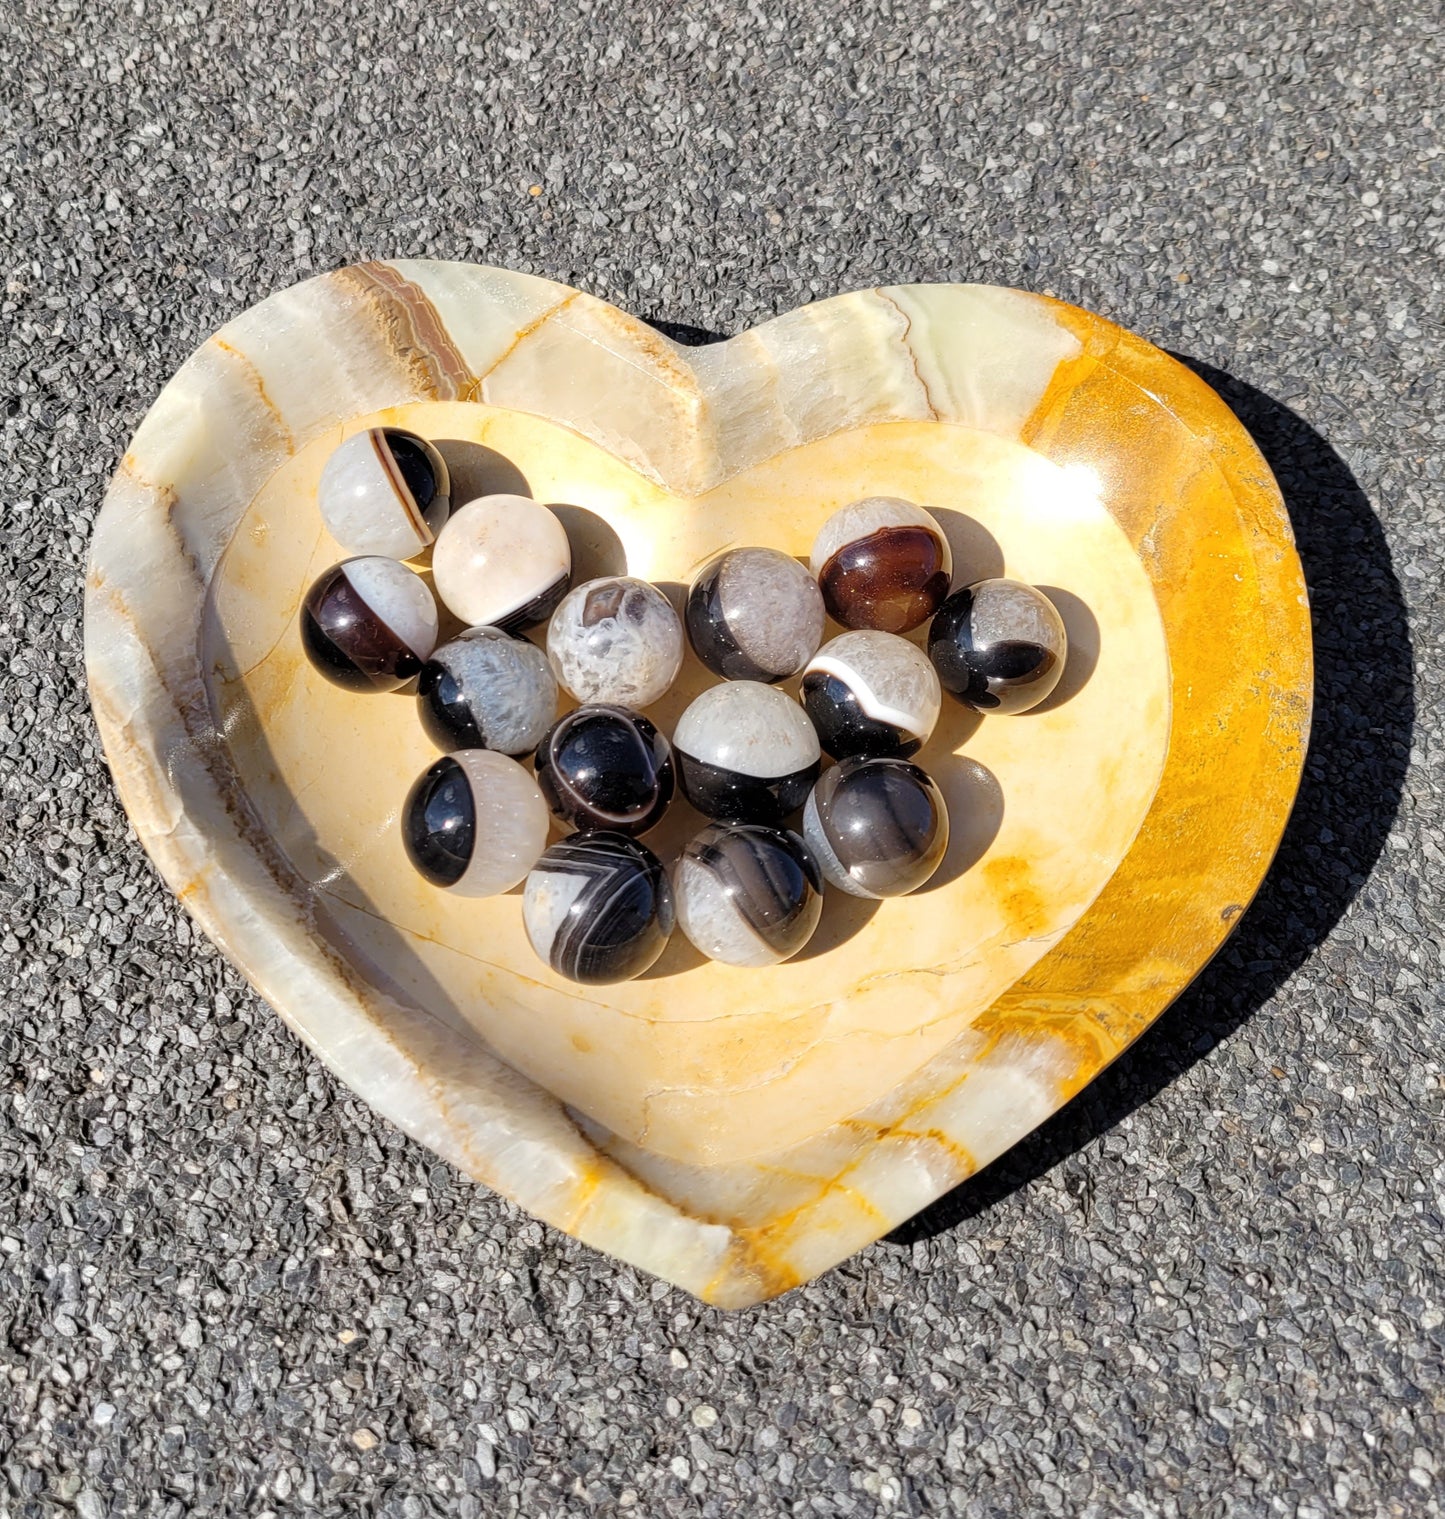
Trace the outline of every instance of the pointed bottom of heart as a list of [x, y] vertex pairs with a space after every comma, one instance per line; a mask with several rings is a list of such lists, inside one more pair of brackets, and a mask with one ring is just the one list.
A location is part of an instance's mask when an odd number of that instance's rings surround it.
[[[1281, 502], [1252, 444], [1214, 395], [1167, 356], [1094, 316], [1018, 292], [951, 286], [872, 291], [822, 302], [708, 350], [682, 350], [609, 306], [545, 282], [466, 265], [363, 265], [282, 293], [232, 323], [185, 366], [144, 421], [97, 524], [87, 601], [87, 672], [108, 755], [139, 837], [199, 922], [338, 1075], [419, 1140], [554, 1225], [725, 1306], [748, 1305], [818, 1275], [987, 1163], [1061, 1106], [1150, 1022], [1208, 959], [1260, 882], [1296, 788], [1310, 712], [1308, 612]], [[833, 900], [816, 940], [798, 961], [759, 971], [703, 963], [680, 936], [647, 978], [605, 989], [563, 983], [530, 953], [516, 895], [477, 901], [430, 889], [406, 864], [395, 821], [409, 782], [435, 757], [406, 697], [356, 697], [321, 681], [299, 649], [295, 609], [313, 577], [340, 557], [314, 506], [319, 469], [341, 437], [383, 422], [436, 439], [453, 468], [456, 498], [518, 488], [561, 507], [584, 575], [620, 571], [679, 586], [724, 546], [764, 543], [805, 558], [821, 520], [860, 495], [897, 494], [935, 508], [953, 540], [959, 581], [1006, 573], [1049, 588], [1068, 623], [1073, 658], [1062, 687], [1038, 713], [982, 721], [952, 706], [921, 758], [945, 790], [954, 829], [948, 859], [925, 892], [881, 904]], [[693, 660], [652, 716], [665, 731], [710, 678]], [[667, 857], [701, 822], [680, 803], [650, 841]]]

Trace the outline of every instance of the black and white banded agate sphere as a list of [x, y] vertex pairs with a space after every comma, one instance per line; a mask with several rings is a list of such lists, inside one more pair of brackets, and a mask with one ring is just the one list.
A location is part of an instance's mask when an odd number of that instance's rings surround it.
[[444, 605], [465, 624], [493, 626], [512, 633], [545, 621], [566, 593], [571, 575], [571, 547], [560, 519], [546, 506], [525, 496], [497, 493], [475, 499], [454, 512], [438, 536], [431, 559], [437, 593]]
[[855, 757], [826, 771], [809, 797], [804, 814], [804, 835], [829, 883], [858, 897], [883, 898], [905, 895], [924, 885], [937, 869], [948, 847], [949, 825], [946, 803], [936, 783], [922, 768], [904, 759]]
[[932, 734], [941, 709], [940, 680], [931, 662], [918, 647], [895, 634], [868, 630], [846, 633], [827, 642], [808, 664], [802, 680], [802, 702], [825, 751], [839, 761], [857, 755], [905, 758], [915, 754]]
[[679, 927], [698, 950], [712, 960], [736, 966], [759, 967], [786, 961], [804, 948], [815, 931], [822, 913], [824, 882], [817, 863], [801, 836], [786, 830], [745, 823], [713, 823], [696, 835], [683, 850], [672, 875]]
[[392, 692], [415, 678], [434, 648], [439, 628], [436, 603], [424, 580], [395, 559], [378, 556], [360, 556], [331, 567], [315, 580], [303, 600], [299, 620], [302, 646], [312, 666], [330, 682], [353, 692]]
[[356, 434], [344, 441], [329, 457], [318, 482], [318, 508], [330, 534], [346, 552], [409, 559], [425, 551], [446, 523], [450, 509], [450, 476], [442, 456], [430, 442], [401, 428], [376, 427]]
[[422, 669], [418, 681], [418, 711], [423, 728], [440, 749], [487, 748], [509, 755], [525, 755], [534, 750], [556, 715], [558, 688], [544, 653], [532, 643], [493, 627], [470, 628], [436, 649]]
[[665, 948], [675, 923], [674, 900], [666, 872], [657, 857], [637, 839], [616, 831], [579, 833], [550, 846], [537, 861], [526, 881], [523, 905], [524, 925], [535, 952], [555, 973], [580, 984], [601, 985], [635, 978], [653, 965]]
[[736, 680], [706, 689], [684, 710], [673, 732], [673, 749], [683, 792], [695, 808], [712, 819], [778, 825], [804, 803], [820, 770], [821, 754], [814, 726], [798, 703], [774, 686]]

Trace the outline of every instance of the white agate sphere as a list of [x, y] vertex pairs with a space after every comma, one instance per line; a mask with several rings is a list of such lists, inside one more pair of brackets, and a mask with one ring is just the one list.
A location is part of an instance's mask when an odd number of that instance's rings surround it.
[[650, 583], [630, 577], [608, 577], [590, 581], [572, 590], [558, 608], [548, 629], [547, 654], [559, 682], [583, 704], [613, 704], [638, 709], [654, 703], [671, 687], [683, 660], [684, 644], [681, 620], [666, 597]]
[[438, 597], [457, 618], [471, 626], [486, 625], [512, 633], [545, 621], [566, 592], [571, 572], [571, 549], [563, 524], [547, 507], [525, 496], [497, 494], [475, 499], [454, 512], [436, 541], [432, 557], [432, 571]]

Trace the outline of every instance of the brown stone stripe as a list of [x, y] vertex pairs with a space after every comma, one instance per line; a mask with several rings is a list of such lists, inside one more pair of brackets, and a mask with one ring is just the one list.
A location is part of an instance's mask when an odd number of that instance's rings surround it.
[[473, 394], [477, 378], [470, 370], [433, 304], [421, 289], [385, 262], [373, 261], [339, 270], [335, 278], [357, 290], [374, 307], [383, 341], [415, 377], [423, 400], [454, 401], [467, 399]]

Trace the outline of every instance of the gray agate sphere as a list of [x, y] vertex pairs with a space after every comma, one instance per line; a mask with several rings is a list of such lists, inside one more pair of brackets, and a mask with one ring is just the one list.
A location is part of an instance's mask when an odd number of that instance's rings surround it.
[[949, 845], [949, 822], [945, 800], [933, 779], [918, 766], [904, 759], [850, 758], [824, 773], [808, 798], [804, 814], [804, 836], [829, 882], [856, 897], [883, 898], [905, 895], [924, 885], [936, 871]]
[[557, 684], [544, 653], [532, 643], [492, 627], [475, 627], [434, 650], [418, 679], [418, 708], [423, 728], [442, 751], [485, 747], [511, 756], [532, 753], [554, 719], [558, 698]]
[[792, 557], [771, 548], [749, 547], [729, 551], [714, 558], [693, 580], [686, 606], [686, 628], [692, 648], [706, 668], [727, 679], [776, 683], [799, 673], [817, 649], [823, 633], [825, 614], [821, 592], [809, 571]]

